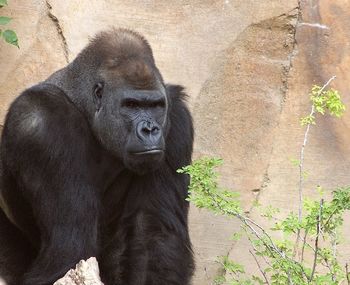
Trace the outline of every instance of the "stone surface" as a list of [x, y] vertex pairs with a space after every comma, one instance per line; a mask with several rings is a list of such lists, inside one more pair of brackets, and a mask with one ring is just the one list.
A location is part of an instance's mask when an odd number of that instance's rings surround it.
[[44, 79], [51, 73], [63, 66], [66, 62], [63, 51], [61, 40], [57, 32], [56, 25], [48, 15], [48, 7], [46, 2], [37, 0], [19, 0], [15, 1], [9, 1], [9, 6], [5, 7], [0, 10], [1, 15], [13, 17], [13, 21], [8, 26], [18, 33], [20, 49], [10, 46], [3, 41], [0, 41], [0, 62], [1, 66], [0, 71], [0, 120], [2, 123], [10, 102], [26, 87], [28, 87]]
[[[287, 78], [294, 46], [294, 27], [296, 23], [297, 10], [290, 10], [288, 13], [269, 18], [250, 25], [233, 41], [229, 47], [221, 52], [217, 58], [210, 77], [203, 85], [194, 105], [194, 117], [196, 124], [196, 155], [212, 155], [224, 158], [225, 163], [221, 170], [223, 184], [227, 187], [240, 191], [244, 204], [245, 210], [249, 211], [257, 194], [268, 182], [266, 172], [271, 154], [275, 131], [287, 90]], [[211, 252], [211, 257], [208, 261], [198, 258], [197, 267], [200, 276], [206, 276], [199, 271], [206, 269], [209, 276], [213, 276], [214, 270], [218, 265], [212, 257], [216, 255], [227, 255], [232, 246], [231, 242], [227, 244], [232, 233], [240, 227], [234, 222], [226, 223], [225, 230], [218, 229], [215, 235], [221, 235], [217, 242], [223, 243], [219, 248], [212, 240], [208, 248], [202, 248], [202, 241], [207, 237], [200, 236], [194, 231], [195, 240], [201, 240], [196, 246], [198, 254], [203, 254], [203, 250]], [[193, 219], [198, 222], [203, 219], [203, 215], [193, 215]], [[198, 284], [204, 284], [201, 278]]]
[[[300, 126], [298, 119], [310, 113], [309, 93], [310, 87], [314, 84], [323, 85], [331, 77], [336, 74], [337, 78], [330, 86], [340, 91], [348, 110], [350, 101], [349, 81], [350, 29], [349, 23], [350, 5], [348, 1], [334, 0], [336, 1], [301, 1], [301, 17], [297, 26], [296, 37], [295, 55], [292, 60], [292, 67], [289, 73], [288, 84], [288, 90], [281, 112], [279, 124], [276, 129], [272, 144], [272, 151], [267, 162], [268, 165], [266, 175], [268, 182], [261, 190], [259, 194], [259, 203], [264, 206], [270, 205], [281, 208], [280, 217], [284, 216], [290, 211], [297, 212], [298, 204], [298, 170], [290, 161], [291, 157], [298, 159], [304, 135], [305, 129]], [[315, 186], [320, 185], [326, 189], [326, 195], [338, 186], [350, 185], [350, 154], [349, 133], [350, 115], [347, 111], [341, 120], [328, 117], [317, 117], [317, 125], [312, 127], [310, 132], [307, 146], [305, 150], [305, 169], [309, 174], [304, 187], [304, 196], [318, 198], [319, 196]], [[235, 246], [229, 255], [235, 259], [239, 258], [249, 269], [254, 260], [248, 255], [243, 258], [241, 248], [246, 248], [248, 243], [244, 240]], [[341, 260], [349, 262], [350, 242], [346, 238], [342, 240]], [[254, 211], [250, 214], [253, 219], [263, 226], [267, 226], [267, 222]], [[343, 236], [350, 236], [348, 215], [344, 227]], [[258, 274], [254, 268], [251, 272]]]
[[99, 274], [99, 269], [98, 264], [96, 258], [91, 257], [87, 260], [82, 260], [76, 265], [75, 269], [72, 269], [67, 272], [64, 277], [56, 281], [53, 285], [103, 285], [100, 279]]
[[[251, 0], [205, 0], [183, 1], [141, 0], [126, 1], [116, 0], [85, 1], [32, 0], [9, 1], [10, 6], [0, 10], [1, 14], [15, 17], [11, 27], [17, 31], [20, 41], [21, 50], [0, 42], [0, 120], [2, 121], [10, 102], [24, 88], [45, 78], [51, 73], [73, 59], [95, 33], [111, 26], [120, 26], [134, 29], [144, 34], [152, 46], [157, 63], [167, 82], [184, 84], [190, 96], [189, 103], [194, 115], [196, 129], [195, 156], [212, 155], [223, 157], [226, 164], [221, 168], [223, 185], [240, 191], [245, 208], [259, 223], [264, 223], [251, 206], [257, 198], [262, 205], [271, 204], [285, 209], [281, 215], [297, 207], [297, 169], [290, 164], [289, 158], [298, 156], [304, 130], [299, 125], [299, 118], [309, 111], [308, 94], [311, 85], [316, 83], [321, 85], [333, 75], [338, 75], [333, 85], [341, 92], [346, 104], [350, 105], [349, 83], [350, 77], [350, 2], [346, 0], [302, 0], [298, 9], [298, 0]], [[307, 195], [315, 195], [315, 185], [320, 184], [328, 189], [341, 185], [350, 184], [349, 170], [350, 166], [350, 111], [340, 121], [322, 117], [310, 133], [310, 143], [307, 148], [305, 168], [311, 173], [305, 187]], [[231, 221], [192, 208], [190, 220], [191, 235], [197, 259], [197, 268], [194, 285], [212, 284], [214, 276], [222, 273], [216, 260], [218, 255], [230, 255], [240, 262], [245, 263], [250, 271], [257, 271], [249, 254], [247, 241], [243, 240], [234, 244], [229, 239], [232, 233], [240, 227], [237, 221]], [[350, 242], [345, 241], [344, 253], [350, 253]]]

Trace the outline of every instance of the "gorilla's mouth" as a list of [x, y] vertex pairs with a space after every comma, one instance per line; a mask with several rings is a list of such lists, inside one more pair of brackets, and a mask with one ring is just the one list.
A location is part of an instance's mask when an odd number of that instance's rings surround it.
[[164, 153], [165, 153], [164, 149], [157, 146], [153, 148], [143, 148], [135, 149], [128, 152], [128, 156], [126, 156], [124, 161], [126, 168], [134, 172], [139, 175], [143, 175], [158, 168], [161, 164], [161, 162], [164, 158]]
[[161, 149], [150, 149], [152, 150], [148, 150], [136, 152], [131, 152], [131, 154], [136, 155], [151, 155], [162, 154], [164, 151]]

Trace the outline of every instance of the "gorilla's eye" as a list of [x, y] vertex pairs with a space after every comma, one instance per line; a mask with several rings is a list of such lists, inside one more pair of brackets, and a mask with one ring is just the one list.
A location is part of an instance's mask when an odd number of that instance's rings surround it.
[[154, 108], [161, 107], [159, 108], [164, 108], [165, 106], [165, 101], [163, 100], [157, 100], [159, 101], [155, 101], [149, 104], [149, 107]]
[[138, 108], [140, 105], [138, 101], [130, 99], [123, 101], [122, 106], [127, 108], [134, 109]]
[[102, 96], [104, 84], [103, 82], [100, 82], [96, 84], [94, 89], [94, 93], [97, 98], [101, 98]]

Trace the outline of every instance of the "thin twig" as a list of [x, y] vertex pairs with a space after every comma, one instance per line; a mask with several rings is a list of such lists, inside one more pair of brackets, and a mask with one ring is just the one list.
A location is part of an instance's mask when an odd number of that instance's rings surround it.
[[250, 250], [249, 251], [250, 253], [253, 257], [259, 269], [265, 280], [268, 285], [270, 285], [270, 282], [269, 282], [265, 272], [264, 271], [261, 266], [254, 253]]
[[[283, 258], [285, 257], [283, 253], [278, 248], [274, 243], [270, 235], [266, 232], [264, 228], [249, 218], [247, 217], [245, 217], [237, 213], [236, 216], [238, 218], [255, 234], [257, 238], [261, 240], [267, 247], [268, 248], [272, 247], [276, 253], [277, 253]], [[271, 245], [270, 246], [267, 244], [266, 243], [261, 236], [249, 223], [250, 223], [255, 226], [261, 231], [263, 236], [267, 237]]]
[[347, 262], [345, 266], [346, 272], [346, 274], [347, 284], [350, 285], [350, 280], [348, 267], [348, 263]]
[[[333, 260], [336, 260], [337, 256], [337, 233], [335, 228], [333, 232], [332, 230], [331, 239], [331, 241], [333, 253]], [[332, 281], [334, 281], [335, 283], [336, 279], [335, 270], [333, 270], [332, 273]]]
[[[252, 234], [253, 234], [263, 243], [265, 247], [273, 256], [277, 253], [281, 258], [289, 261], [300, 267], [304, 277], [308, 278], [302, 266], [297, 262], [293, 259], [289, 258], [283, 251], [280, 251], [273, 241], [270, 235], [266, 232], [264, 228], [249, 218], [242, 215], [237, 212], [229, 210], [222, 208], [221, 204], [216, 200], [221, 198], [218, 194], [214, 195], [210, 191], [206, 191], [207, 195], [211, 197], [214, 204], [213, 205], [225, 214], [229, 216], [234, 216], [239, 219], [242, 223], [248, 227]], [[294, 284], [290, 276], [290, 272], [288, 272], [288, 279], [290, 285], [294, 285]], [[256, 226], [260, 230], [262, 234], [259, 234], [255, 228], [251, 225]], [[263, 237], [267, 238], [269, 243], [268, 244]], [[230, 203], [227, 201], [223, 200], [224, 203]]]
[[308, 229], [306, 229], [304, 234], [303, 243], [301, 254], [300, 262], [303, 263], [304, 259], [304, 254], [305, 248], [307, 241]]
[[[255, 246], [253, 241], [250, 236], [250, 235], [245, 227], [244, 229], [247, 235], [247, 237], [249, 240], [255, 252], [259, 252], [259, 251]], [[272, 267], [271, 263], [266, 259], [266, 256], [262, 255], [261, 257], [263, 258], [266, 264], [270, 267]]]
[[[330, 274], [333, 275], [333, 271], [332, 268], [327, 259], [323, 254], [322, 256], [322, 251], [321, 253], [318, 249], [317, 254], [315, 248], [310, 244], [308, 243], [306, 239], [301, 238], [303, 242], [308, 248], [312, 250], [314, 254], [316, 253], [321, 259], [321, 264], [329, 269]], [[309, 278], [305, 276], [307, 279]], [[316, 235], [318, 236], [321, 234]]]
[[320, 231], [321, 230], [322, 212], [323, 208], [323, 204], [324, 200], [322, 198], [320, 202], [320, 207], [317, 224], [317, 234], [315, 240], [315, 251], [313, 264], [312, 273], [311, 273], [309, 281], [311, 282], [313, 280], [314, 274], [316, 269], [318, 252], [319, 248], [318, 244]]
[[323, 225], [323, 229], [327, 226], [331, 219], [332, 217], [333, 219], [333, 217], [338, 210], [338, 208], [335, 208], [329, 216], [328, 218]]
[[[271, 250], [271, 247], [280, 257], [285, 258], [284, 254], [282, 253], [274, 243], [270, 235], [266, 232], [264, 228], [249, 218], [242, 215], [237, 212], [228, 210], [223, 208], [217, 200], [221, 198], [218, 194], [215, 195], [209, 191], [206, 191], [207, 195], [210, 196], [213, 202], [215, 207], [217, 208], [225, 214], [229, 216], [233, 216], [239, 219], [243, 224], [247, 226], [256, 237], [263, 242], [267, 249]], [[264, 235], [269, 241], [270, 245], [266, 243], [266, 242], [263, 238]], [[262, 234], [258, 233], [257, 231], [252, 225], [256, 227], [260, 230]], [[228, 201], [224, 201], [222, 202], [229, 203]]]
[[332, 233], [332, 237], [333, 253], [333, 258], [336, 259], [337, 255], [337, 233], [335, 228], [334, 231]]
[[288, 280], [290, 285], [294, 285], [294, 284], [291, 278], [290, 271], [290, 269], [287, 274], [288, 276]]

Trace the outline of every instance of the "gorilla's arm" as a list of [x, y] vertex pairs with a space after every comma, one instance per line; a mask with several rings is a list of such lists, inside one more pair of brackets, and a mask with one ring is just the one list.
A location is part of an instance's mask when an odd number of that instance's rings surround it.
[[143, 285], [156, 285], [160, 284], [173, 285], [188, 285], [193, 271], [192, 254], [191, 246], [187, 228], [187, 214], [183, 209], [187, 206], [183, 196], [181, 186], [186, 187], [187, 183], [182, 178], [179, 174], [174, 174], [172, 170], [164, 166], [161, 173], [154, 174], [150, 185], [142, 190], [149, 193], [144, 196], [143, 205], [135, 216], [134, 225], [135, 238], [131, 242], [129, 254], [131, 262], [128, 272], [128, 285], [134, 284]]
[[[22, 196], [23, 201], [27, 202], [27, 208], [12, 213], [17, 223], [38, 248], [38, 255], [25, 275], [22, 285], [44, 285], [51, 284], [63, 275], [81, 259], [97, 255], [97, 228], [99, 209], [97, 187], [92, 175], [93, 155], [97, 151], [94, 146], [94, 142], [84, 118], [60, 89], [51, 85], [41, 84], [26, 91], [13, 103], [8, 114], [4, 128], [1, 149], [5, 171], [4, 199], [10, 202], [12, 193]], [[9, 184], [11, 176], [16, 177], [16, 183]], [[27, 217], [33, 217], [32, 223], [25, 223]]]

